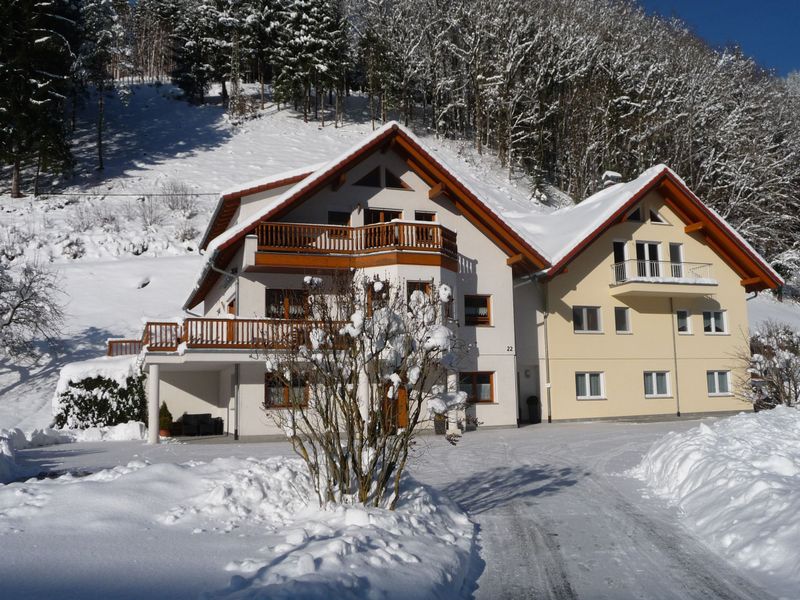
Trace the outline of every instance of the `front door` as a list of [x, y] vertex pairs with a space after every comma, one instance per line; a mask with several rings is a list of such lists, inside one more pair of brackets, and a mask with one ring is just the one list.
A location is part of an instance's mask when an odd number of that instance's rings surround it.
[[[373, 248], [396, 245], [398, 241], [397, 233], [394, 227], [385, 227], [375, 227], [366, 229], [365, 242], [367, 247]], [[367, 209], [365, 216], [365, 225], [375, 225], [387, 223], [393, 220], [402, 218], [402, 212], [397, 210], [379, 209]]]

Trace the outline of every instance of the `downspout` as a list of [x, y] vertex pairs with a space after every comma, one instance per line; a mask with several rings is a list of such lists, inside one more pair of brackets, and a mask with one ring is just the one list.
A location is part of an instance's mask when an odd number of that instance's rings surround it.
[[[239, 427], [240, 421], [239, 417], [240, 399], [240, 363], [234, 364], [234, 440], [239, 441]], [[213, 256], [209, 266], [215, 272], [226, 276], [235, 278], [235, 317], [238, 318], [239, 314], [241, 301], [239, 291], [239, 281], [240, 279], [238, 270], [234, 272], [225, 271], [216, 267], [213, 263]]]
[[675, 376], [675, 385], [676, 413], [679, 418], [681, 416], [680, 401], [680, 392], [677, 353], [676, 330], [674, 302], [674, 298], [670, 297], [670, 324], [672, 332], [673, 352], [673, 357]]
[[550, 369], [549, 343], [548, 330], [549, 302], [549, 286], [545, 281], [544, 288], [544, 301], [545, 306], [543, 322], [544, 330], [545, 356], [545, 369], [546, 383], [545, 383], [547, 398], [547, 422], [552, 424], [552, 413]]

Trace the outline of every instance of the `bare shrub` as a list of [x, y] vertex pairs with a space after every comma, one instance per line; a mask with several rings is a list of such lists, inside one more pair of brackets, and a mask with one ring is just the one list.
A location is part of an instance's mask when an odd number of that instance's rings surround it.
[[269, 333], [270, 342], [262, 348], [269, 374], [265, 410], [290, 439], [294, 449], [308, 467], [320, 502], [353, 503], [394, 508], [411, 446], [419, 424], [463, 405], [466, 395], [453, 389], [447, 390], [448, 379], [455, 389], [455, 377], [448, 378], [448, 371], [454, 372], [459, 345], [452, 331], [444, 325], [441, 299], [450, 293], [446, 285], [428, 295], [416, 290], [407, 301], [403, 286], [391, 287], [387, 283], [351, 277], [339, 277], [323, 288], [319, 279], [307, 277], [308, 321], [293, 321]]
[[747, 365], [747, 378], [740, 386], [745, 399], [754, 404], [755, 410], [770, 408], [780, 405], [791, 406], [800, 405], [800, 333], [786, 323], [768, 322], [763, 324], [757, 332], [751, 336], [749, 351], [743, 354], [741, 358]]
[[182, 242], [186, 242], [195, 239], [200, 233], [198, 229], [194, 227], [188, 219], [185, 219], [179, 223], [176, 232], [177, 239]]
[[165, 216], [163, 208], [159, 198], [150, 196], [146, 196], [139, 199], [138, 204], [138, 215], [145, 229], [149, 229], [162, 224], [165, 220]]
[[161, 190], [166, 206], [174, 212], [178, 212], [188, 219], [197, 215], [197, 198], [190, 186], [181, 180], [173, 179], [167, 179], [161, 186]]
[[102, 199], [98, 201], [86, 200], [82, 199], [71, 204], [71, 209], [67, 217], [67, 223], [74, 232], [84, 232], [89, 231], [98, 227], [108, 231], [119, 231], [120, 227], [116, 211], [112, 210]]

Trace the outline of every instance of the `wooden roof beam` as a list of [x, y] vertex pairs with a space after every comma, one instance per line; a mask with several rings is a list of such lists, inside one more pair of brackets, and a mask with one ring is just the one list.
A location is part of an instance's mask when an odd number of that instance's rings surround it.
[[694, 222], [689, 224], [684, 227], [684, 231], [688, 234], [696, 232], [704, 232], [705, 228], [705, 224], [701, 222]]
[[430, 189], [428, 193], [428, 198], [431, 200], [435, 200], [447, 192], [444, 185], [442, 182], [438, 182], [432, 187]]
[[520, 253], [521, 254], [516, 254], [510, 257], [506, 260], [507, 265], [509, 266], [513, 266], [523, 262], [525, 259], [524, 255]]
[[761, 277], [750, 277], [741, 279], [740, 283], [743, 287], [747, 287], [755, 285], [761, 283], [762, 281]]
[[346, 172], [342, 172], [336, 177], [331, 185], [331, 190], [335, 192], [339, 190], [346, 182], [347, 176]]

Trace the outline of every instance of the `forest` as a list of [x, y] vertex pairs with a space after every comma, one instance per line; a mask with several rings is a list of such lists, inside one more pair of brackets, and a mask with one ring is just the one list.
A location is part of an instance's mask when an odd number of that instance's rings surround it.
[[70, 139], [77, 109], [87, 102], [97, 103], [97, 170], [103, 169], [103, 105], [109, 93], [124, 93], [124, 83], [175, 82], [189, 102], [204, 103], [211, 85], [222, 86], [222, 101], [230, 113], [254, 119], [266, 103], [275, 103], [325, 127], [345, 123], [353, 96], [363, 97], [374, 125], [395, 117], [421, 133], [470, 141], [480, 153], [493, 153], [510, 175], [528, 174], [535, 192], [557, 188], [578, 201], [599, 189], [601, 172], [611, 169], [630, 179], [649, 166], [664, 162], [674, 169], [700, 197], [730, 222], [789, 279], [800, 271], [800, 73], [779, 78], [734, 47], [711, 48], [680, 22], [646, 14], [634, 1], [622, 0], [175, 0], [36, 0], [0, 3], [0, 168], [12, 197], [38, 192], [40, 173], [68, 172], [72, 165]]

